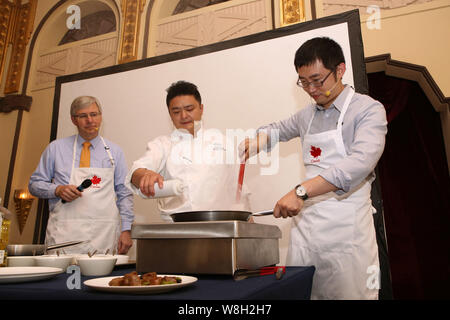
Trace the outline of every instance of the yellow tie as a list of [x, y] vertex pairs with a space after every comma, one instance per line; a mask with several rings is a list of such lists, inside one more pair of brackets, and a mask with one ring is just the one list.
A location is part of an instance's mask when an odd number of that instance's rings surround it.
[[81, 153], [80, 159], [80, 163], [79, 167], [90, 167], [90, 152], [89, 148], [91, 144], [91, 143], [86, 141], [86, 142], [83, 143], [83, 147]]

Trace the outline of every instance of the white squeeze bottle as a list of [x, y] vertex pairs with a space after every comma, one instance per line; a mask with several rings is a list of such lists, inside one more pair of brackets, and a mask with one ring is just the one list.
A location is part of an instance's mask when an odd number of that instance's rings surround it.
[[160, 189], [157, 182], [154, 186], [155, 192], [155, 196], [152, 198], [160, 198], [174, 196], [179, 195], [183, 192], [184, 188], [184, 187], [183, 183], [179, 180], [174, 179], [176, 180], [168, 180], [163, 182], [163, 187], [164, 188]]
[[163, 187], [161, 190], [156, 182], [154, 186], [155, 194], [153, 197], [148, 197], [143, 194], [139, 190], [139, 194], [144, 198], [151, 199], [157, 198], [161, 198], [175, 196], [182, 194], [185, 188], [183, 184], [180, 180], [175, 179], [173, 180], [167, 180], [163, 182]]

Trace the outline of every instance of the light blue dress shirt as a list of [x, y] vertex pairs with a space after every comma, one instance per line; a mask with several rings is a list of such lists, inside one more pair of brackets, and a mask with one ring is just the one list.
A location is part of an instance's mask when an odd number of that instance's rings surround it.
[[[55, 196], [55, 190], [58, 185], [65, 185], [69, 184], [71, 173], [73, 157], [73, 146], [76, 135], [52, 141], [47, 147], [43, 153], [35, 172], [31, 176], [29, 182], [29, 189], [30, 193], [39, 198], [49, 199], [49, 208], [52, 212], [56, 204], [61, 199]], [[124, 155], [122, 149], [117, 145], [104, 138], [106, 144], [109, 148], [115, 163], [114, 180], [114, 187], [116, 194], [116, 202], [121, 218], [122, 226], [121, 231], [130, 230], [134, 219], [133, 206], [133, 197], [132, 192], [123, 184], [128, 171]], [[111, 168], [112, 164], [99, 135], [95, 139], [91, 140], [91, 149], [90, 166], [100, 168]], [[78, 136], [74, 166], [78, 169], [82, 145], [85, 140], [80, 136]]]

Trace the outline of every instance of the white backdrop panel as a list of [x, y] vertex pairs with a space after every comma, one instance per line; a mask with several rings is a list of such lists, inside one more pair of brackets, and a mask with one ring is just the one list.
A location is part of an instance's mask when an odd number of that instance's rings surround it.
[[[347, 69], [343, 81], [353, 86], [353, 74], [347, 22], [232, 48], [127, 71], [63, 83], [60, 90], [59, 115], [57, 127], [57, 138], [68, 136], [76, 133], [76, 128], [72, 125], [69, 115], [70, 105], [74, 98], [81, 95], [93, 95], [99, 99], [103, 108], [103, 124], [100, 131], [103, 136], [120, 145], [123, 149], [129, 166], [144, 153], [148, 141], [160, 135], [169, 134], [173, 128], [165, 105], [166, 90], [174, 81], [183, 80], [195, 83], [199, 88], [205, 109], [203, 119], [205, 128], [219, 128], [223, 133], [227, 129], [240, 128], [246, 130], [289, 117], [311, 102], [306, 93], [296, 86], [297, 75], [293, 64], [295, 52], [302, 43], [311, 38], [319, 36], [327, 36], [335, 40], [342, 46], [346, 60]], [[302, 180], [304, 172], [301, 156], [300, 139], [295, 139], [287, 143], [283, 143], [274, 152], [279, 151], [279, 168], [275, 175], [260, 175], [260, 164], [247, 165], [245, 176], [245, 181], [252, 193], [251, 198], [252, 211], [258, 211], [273, 208], [277, 200]], [[161, 221], [154, 200], [145, 200], [135, 197], [135, 214], [137, 223], [152, 223]], [[281, 265], [285, 263], [289, 235], [290, 219], [275, 219], [270, 216], [255, 218], [255, 222], [278, 225], [282, 231], [283, 237], [280, 242]]]

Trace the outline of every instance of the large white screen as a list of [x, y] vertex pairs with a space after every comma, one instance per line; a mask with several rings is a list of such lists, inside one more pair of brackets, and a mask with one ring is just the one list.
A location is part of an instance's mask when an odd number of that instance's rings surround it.
[[[344, 83], [353, 85], [353, 73], [347, 22], [259, 42], [122, 72], [68, 82], [61, 84], [59, 106], [59, 116], [57, 126], [57, 138], [68, 136], [76, 133], [76, 129], [71, 122], [69, 114], [70, 105], [74, 98], [81, 95], [93, 95], [99, 99], [103, 108], [103, 125], [100, 131], [102, 135], [118, 144], [123, 148], [129, 166], [144, 153], [148, 141], [160, 135], [169, 134], [173, 128], [165, 105], [166, 89], [170, 84], [179, 80], [184, 80], [195, 83], [199, 87], [205, 109], [203, 119], [205, 128], [217, 128], [225, 133], [225, 129], [240, 128], [246, 130], [289, 117], [312, 101], [296, 84], [297, 76], [293, 62], [295, 52], [302, 43], [311, 38], [319, 36], [327, 36], [335, 40], [342, 46], [346, 60], [347, 70], [343, 79]], [[273, 208], [277, 200], [300, 182], [303, 177], [304, 169], [301, 160], [301, 148], [299, 139], [280, 144], [279, 150], [279, 168], [274, 175], [261, 175], [259, 164], [247, 165], [244, 180], [252, 192], [251, 199], [252, 211], [259, 211]], [[137, 223], [161, 222], [154, 200], [145, 200], [135, 197], [135, 214]], [[280, 264], [285, 264], [291, 219], [277, 219], [269, 216], [255, 218], [255, 222], [278, 225], [282, 231], [283, 237], [280, 242]]]

